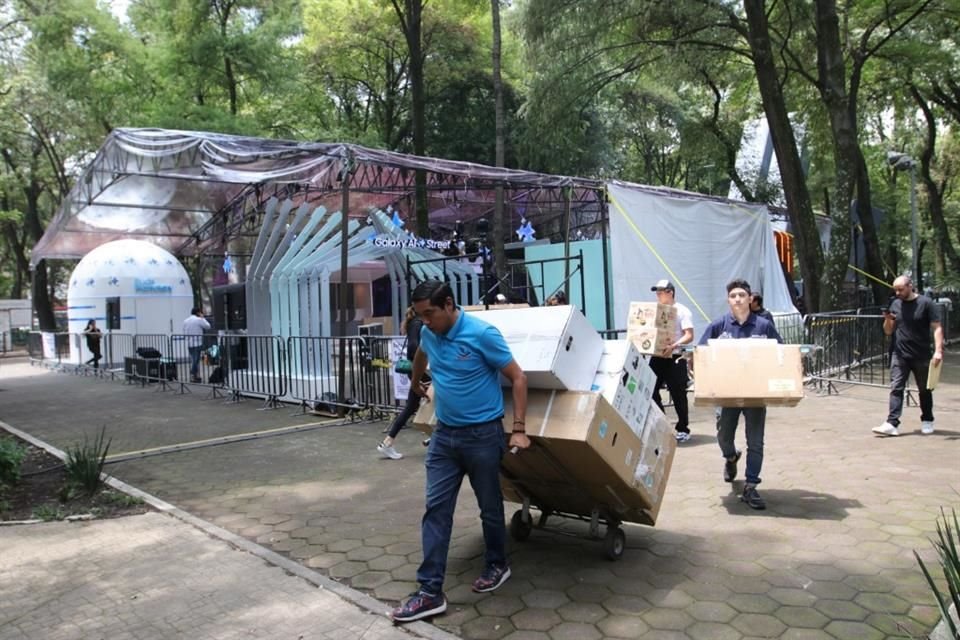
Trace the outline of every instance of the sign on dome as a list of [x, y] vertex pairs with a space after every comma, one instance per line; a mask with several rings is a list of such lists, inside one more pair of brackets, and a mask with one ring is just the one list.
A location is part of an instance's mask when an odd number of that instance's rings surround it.
[[172, 286], [168, 284], [161, 284], [157, 283], [152, 279], [141, 279], [137, 278], [134, 282], [135, 293], [162, 294], [172, 294]]

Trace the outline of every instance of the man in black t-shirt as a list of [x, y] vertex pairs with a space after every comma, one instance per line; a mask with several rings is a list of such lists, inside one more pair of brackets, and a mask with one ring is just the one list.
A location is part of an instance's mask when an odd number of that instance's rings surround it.
[[939, 366], [943, 358], [943, 333], [937, 306], [929, 297], [915, 293], [911, 279], [907, 276], [900, 276], [893, 283], [895, 298], [888, 309], [883, 311], [883, 330], [886, 335], [894, 335], [894, 344], [891, 356], [891, 386], [888, 418], [883, 424], [872, 429], [874, 433], [884, 436], [898, 436], [905, 387], [908, 376], [911, 372], [917, 385], [921, 414], [921, 433], [927, 435], [934, 433], [934, 422], [932, 392], [927, 389], [927, 379], [931, 356], [931, 329], [933, 334], [933, 349], [932, 360]]

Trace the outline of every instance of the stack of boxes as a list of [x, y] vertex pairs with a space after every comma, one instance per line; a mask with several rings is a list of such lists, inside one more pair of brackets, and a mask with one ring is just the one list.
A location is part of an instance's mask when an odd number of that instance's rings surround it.
[[[502, 479], [506, 499], [522, 503], [525, 496], [542, 509], [585, 515], [598, 507], [624, 521], [652, 524], [656, 522], [676, 445], [672, 429], [652, 400], [655, 377], [640, 349], [628, 340], [604, 341], [575, 306], [559, 306], [473, 312], [500, 330], [529, 382], [525, 429], [535, 445], [519, 454], [504, 456]], [[436, 423], [432, 403], [423, 403], [413, 421], [415, 425], [429, 431]], [[505, 415], [512, 415], [510, 389], [504, 389]]]

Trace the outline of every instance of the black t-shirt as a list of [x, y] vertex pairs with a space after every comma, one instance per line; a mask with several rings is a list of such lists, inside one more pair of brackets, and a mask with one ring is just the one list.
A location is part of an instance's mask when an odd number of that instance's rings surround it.
[[890, 306], [890, 312], [896, 316], [895, 339], [894, 352], [905, 359], [929, 360], [932, 353], [931, 322], [939, 322], [938, 308], [931, 299], [919, 294], [913, 301], [894, 300]]

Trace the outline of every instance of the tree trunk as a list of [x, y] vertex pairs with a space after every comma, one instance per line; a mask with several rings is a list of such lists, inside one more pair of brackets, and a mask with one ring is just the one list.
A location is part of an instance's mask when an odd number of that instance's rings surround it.
[[929, 214], [934, 237], [934, 251], [936, 259], [936, 274], [941, 277], [948, 272], [955, 274], [960, 273], [960, 257], [951, 240], [944, 214], [944, 203], [943, 190], [931, 176], [931, 167], [935, 153], [935, 148], [937, 137], [937, 128], [936, 119], [926, 100], [915, 86], [911, 85], [910, 90], [915, 101], [923, 113], [926, 123], [926, 136], [920, 159], [920, 176], [928, 196]]
[[800, 157], [774, 60], [765, 10], [765, 0], [743, 0], [747, 18], [749, 42], [764, 110], [770, 128], [771, 136], [781, 175], [789, 217], [797, 243], [797, 253], [804, 284], [804, 301], [808, 312], [814, 312], [820, 309], [822, 264], [823, 255], [810, 198]]
[[[406, 12], [406, 25], [405, 34], [410, 55], [410, 78], [412, 103], [413, 147], [414, 155], [425, 156], [425, 94], [424, 61], [422, 42], [422, 20], [423, 0], [405, 0]], [[417, 229], [420, 236], [429, 237], [429, 224], [425, 172], [418, 169], [415, 174], [415, 194]]]
[[56, 324], [53, 306], [49, 295], [48, 276], [46, 261], [42, 260], [36, 266], [33, 273], [32, 286], [32, 292], [33, 304], [38, 323], [38, 327], [40, 331], [52, 332], [56, 330]]
[[[846, 62], [841, 41], [835, 0], [816, 0], [818, 89], [828, 114], [833, 139], [835, 180], [834, 207], [831, 219], [832, 225], [822, 302], [828, 308], [836, 308], [843, 290], [850, 257], [850, 230], [852, 223], [850, 211], [856, 191], [856, 206], [864, 243], [867, 271], [881, 281], [886, 275], [880, 257], [880, 248], [872, 211], [871, 192], [868, 169], [859, 146], [856, 122], [856, 100], [853, 95], [859, 84], [859, 67], [857, 62], [852, 73], [850, 94], [847, 90]], [[886, 297], [890, 289], [876, 280], [869, 280], [875, 302], [879, 305]]]
[[[500, 0], [491, 0], [492, 32], [492, 78], [494, 94], [495, 122], [495, 167], [503, 167], [505, 160], [505, 133], [502, 78], [501, 73], [501, 43]], [[505, 233], [504, 191], [502, 186], [497, 186], [495, 192], [495, 204], [493, 226], [494, 239], [493, 246], [494, 263], [498, 281], [502, 281], [506, 274]]]

